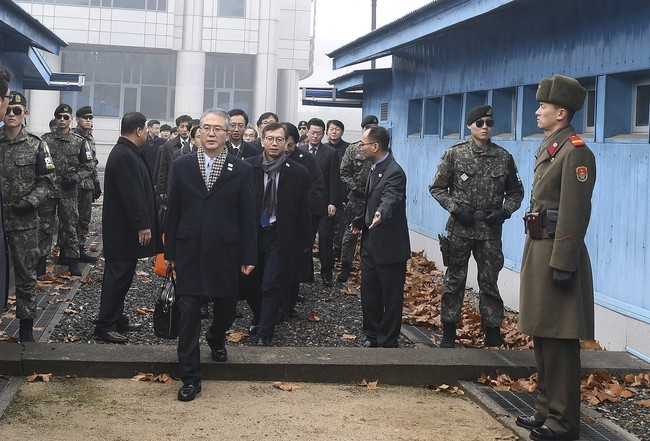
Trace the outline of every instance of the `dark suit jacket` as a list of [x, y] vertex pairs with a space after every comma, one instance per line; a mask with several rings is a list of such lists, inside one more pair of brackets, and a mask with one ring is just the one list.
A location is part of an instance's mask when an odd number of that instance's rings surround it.
[[[286, 159], [284, 166], [280, 172], [277, 193], [277, 219], [276, 224], [278, 252], [280, 263], [280, 277], [283, 284], [290, 283], [291, 268], [296, 267], [304, 256], [303, 250], [311, 247], [312, 243], [311, 220], [308, 205], [309, 176], [306, 169], [290, 159]], [[264, 196], [264, 172], [262, 168], [262, 154], [245, 160], [253, 166], [253, 178], [255, 193], [255, 202], [256, 222], [259, 228]]]
[[165, 259], [175, 261], [177, 277], [177, 290], [180, 295], [222, 297], [236, 297], [238, 293], [238, 277], [241, 265], [255, 265], [257, 261], [257, 247], [255, 213], [252, 173], [250, 165], [228, 154], [220, 176], [208, 191], [198, 163], [196, 151], [175, 160], [169, 189], [167, 217], [165, 231]]
[[[410, 245], [408, 227], [406, 215], [406, 176], [403, 170], [391, 154], [382, 162], [377, 165], [374, 171], [370, 174], [366, 188], [366, 201], [364, 214], [360, 217], [363, 225], [362, 241], [370, 239], [371, 254], [375, 262], [380, 265], [386, 265], [402, 263], [410, 258]], [[364, 219], [366, 211], [372, 218], [377, 211], [381, 213], [382, 219], [381, 223], [369, 231]], [[354, 224], [358, 226], [358, 217]]]
[[[335, 149], [337, 153], [339, 168], [339, 173], [340, 171], [340, 167], [343, 156], [347, 148], [351, 144], [341, 139], [338, 144], [333, 144], [329, 142], [325, 144]], [[347, 197], [348, 191], [347, 187], [340, 178], [340, 173], [339, 174], [339, 180], [338, 184], [339, 192], [339, 203], [347, 202]]]
[[156, 183], [157, 175], [156, 170], [156, 166], [158, 159], [159, 149], [165, 142], [165, 140], [159, 137], [152, 139], [148, 137], [146, 143], [144, 147], [144, 153], [145, 161], [149, 170], [150, 174], [152, 178], [152, 182]]
[[[168, 188], [171, 176], [170, 175], [175, 152], [181, 148], [181, 138], [179, 134], [176, 138], [167, 140], [162, 146], [159, 157], [158, 172], [156, 183], [156, 190], [157, 194], [168, 194]], [[189, 137], [187, 142], [190, 142]]]
[[[104, 197], [102, 215], [102, 227], [105, 258], [130, 260], [154, 255], [162, 249], [157, 217], [157, 209], [154, 196], [154, 190], [144, 158], [143, 151], [126, 138], [120, 137], [108, 156], [105, 169], [104, 182]], [[138, 239], [138, 230], [151, 229], [152, 239], [149, 245], [141, 246]]]
[[[323, 177], [324, 193], [320, 206], [311, 215], [327, 215], [327, 205], [333, 205], [338, 206], [340, 202], [339, 197], [340, 167], [336, 150], [326, 145], [322, 144], [318, 147], [316, 154], [317, 163], [321, 171]], [[308, 144], [298, 147], [309, 154], [310, 145]]]
[[309, 174], [310, 180], [308, 195], [310, 214], [320, 210], [319, 209], [323, 202], [324, 189], [323, 178], [322, 174], [314, 156], [299, 149], [295, 149], [293, 153], [287, 156], [307, 169]]

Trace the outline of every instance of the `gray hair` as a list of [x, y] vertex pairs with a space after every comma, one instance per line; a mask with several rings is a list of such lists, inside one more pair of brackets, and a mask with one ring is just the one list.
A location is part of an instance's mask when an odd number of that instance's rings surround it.
[[214, 114], [225, 119], [226, 125], [226, 129], [229, 130], [231, 129], [231, 120], [230, 116], [228, 112], [222, 109], [218, 108], [211, 108], [213, 109], [208, 109], [204, 111], [204, 112], [201, 116], [199, 124], [202, 125], [202, 123], [205, 117], [209, 114]]

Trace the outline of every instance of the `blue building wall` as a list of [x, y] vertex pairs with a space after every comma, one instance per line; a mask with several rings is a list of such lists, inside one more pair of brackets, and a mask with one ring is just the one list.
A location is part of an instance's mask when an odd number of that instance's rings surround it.
[[[391, 83], [364, 86], [364, 114], [377, 112], [382, 102], [389, 102], [389, 120], [381, 123], [392, 128], [394, 153], [408, 174], [408, 215], [411, 228], [434, 238], [443, 231], [448, 215], [429, 194], [428, 189], [438, 162], [446, 148], [466, 135], [464, 117], [466, 110], [482, 100], [495, 104], [503, 96], [499, 89], [508, 88], [515, 96], [511, 128], [508, 134], [492, 139], [513, 153], [527, 192], [522, 207], [505, 225], [503, 240], [507, 267], [519, 271], [524, 239], [522, 216], [529, 200], [534, 154], [542, 138], [533, 117], [537, 106], [534, 96], [538, 79], [560, 73], [580, 78], [584, 85], [595, 88], [596, 123], [594, 133], [583, 136], [597, 157], [598, 171], [591, 222], [586, 239], [592, 259], [597, 303], [650, 324], [650, 290], [646, 289], [650, 239], [649, 226], [650, 211], [648, 179], [650, 172], [648, 133], [637, 135], [632, 133], [633, 86], [638, 78], [649, 78], [650, 60], [650, 2], [597, 2], [599, 7], [589, 8], [586, 1], [565, 2], [562, 10], [552, 11], [545, 2], [524, 2], [470, 22], [393, 53], [393, 74]], [[410, 100], [442, 97], [442, 126], [436, 135], [412, 134], [408, 122]], [[445, 108], [453, 109], [462, 102], [461, 116], [445, 117]], [[495, 110], [496, 125], [511, 117]], [[573, 121], [582, 127], [585, 116], [582, 110]], [[451, 118], [454, 127], [444, 126]]]

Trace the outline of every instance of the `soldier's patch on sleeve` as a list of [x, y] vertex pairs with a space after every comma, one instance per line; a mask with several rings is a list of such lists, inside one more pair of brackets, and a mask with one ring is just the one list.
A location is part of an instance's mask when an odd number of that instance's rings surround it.
[[47, 170], [54, 170], [55, 166], [50, 153], [49, 147], [45, 141], [41, 141], [43, 142], [41, 144], [43, 149], [45, 166]]
[[576, 168], [576, 172], [577, 180], [580, 182], [586, 182], [588, 179], [588, 170], [586, 166], [580, 166]]
[[569, 138], [569, 139], [575, 147], [578, 147], [585, 146], [585, 143], [579, 136], [575, 135], [570, 137]]
[[86, 159], [88, 162], [93, 160], [94, 159], [88, 142], [86, 141], [84, 141], [84, 148]]

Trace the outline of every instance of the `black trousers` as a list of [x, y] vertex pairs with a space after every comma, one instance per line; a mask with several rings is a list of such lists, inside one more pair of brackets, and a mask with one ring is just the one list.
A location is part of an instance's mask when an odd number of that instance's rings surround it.
[[95, 322], [95, 332], [103, 332], [118, 331], [128, 325], [128, 320], [124, 315], [124, 303], [126, 295], [131, 286], [137, 263], [137, 259], [122, 260], [120, 259], [106, 259], [105, 262], [99, 313], [98, 319]]
[[[177, 296], [177, 302], [179, 314], [179, 332], [177, 352], [181, 378], [184, 384], [197, 383], [201, 380], [199, 339], [201, 328], [200, 310], [203, 298], [199, 296], [181, 296]], [[210, 348], [219, 349], [225, 347], [225, 334], [232, 325], [236, 314], [237, 297], [219, 297], [211, 298], [214, 306], [213, 321], [206, 335], [206, 339]]]
[[580, 344], [578, 339], [568, 339], [546, 338], [533, 336], [534, 351], [538, 372], [538, 388], [539, 394], [536, 400], [534, 417], [558, 433], [578, 436], [580, 427], [580, 381], [581, 373]]
[[331, 278], [334, 266], [334, 254], [333, 250], [334, 230], [334, 224], [335, 218], [326, 216], [320, 216], [318, 220], [317, 229], [314, 229], [314, 234], [318, 233], [319, 258], [321, 266], [321, 273], [322, 277]]
[[369, 243], [370, 238], [364, 238], [361, 251], [361, 293], [363, 324], [363, 331], [367, 339], [382, 347], [398, 347], [398, 340], [401, 328], [403, 301], [403, 293], [406, 274], [406, 262], [388, 265], [380, 265], [376, 264], [370, 252]]
[[280, 259], [277, 242], [277, 234], [274, 228], [269, 230], [259, 230], [258, 235], [258, 254], [259, 252], [258, 264], [260, 268], [261, 288], [261, 294], [260, 313], [257, 334], [263, 337], [273, 337], [275, 326], [279, 316], [280, 308], [283, 304], [283, 291], [288, 301], [288, 286], [283, 288], [280, 271]]

